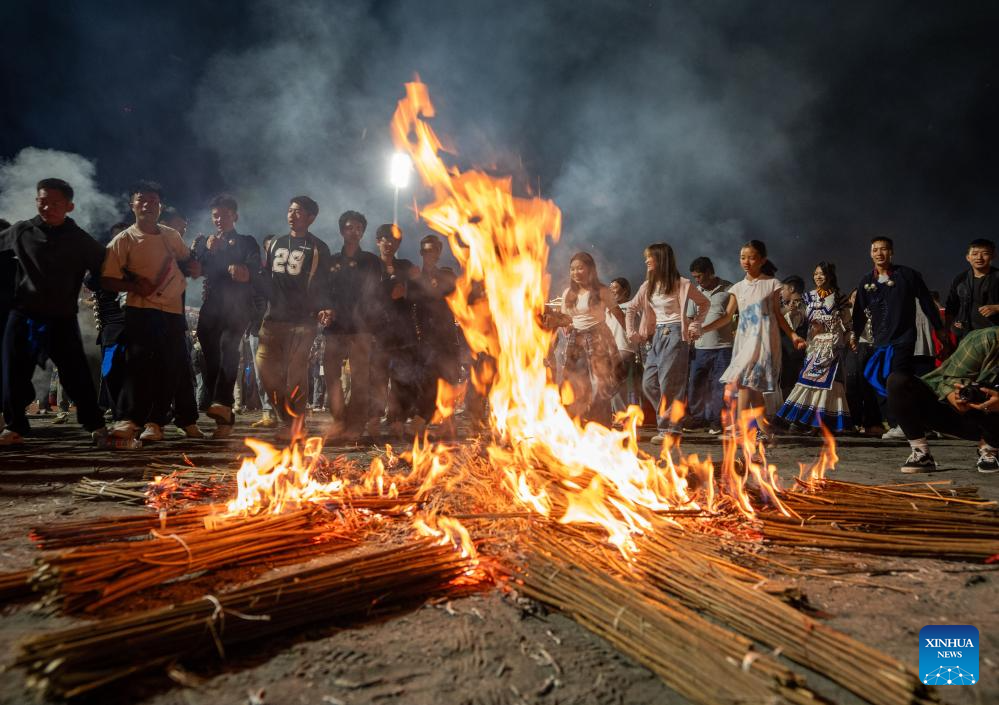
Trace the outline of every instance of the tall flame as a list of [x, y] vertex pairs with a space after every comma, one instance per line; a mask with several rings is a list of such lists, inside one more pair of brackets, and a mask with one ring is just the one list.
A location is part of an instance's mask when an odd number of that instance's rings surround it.
[[[406, 84], [406, 97], [399, 102], [391, 125], [396, 148], [411, 155], [416, 172], [433, 193], [433, 201], [418, 212], [431, 228], [446, 236], [463, 271], [449, 303], [473, 351], [495, 359], [495, 374], [489, 393], [491, 421], [497, 440], [489, 455], [509, 489], [524, 505], [546, 514], [558, 507], [556, 518], [566, 522], [578, 521], [602, 524], [617, 545], [626, 544], [626, 535], [643, 529], [646, 523], [635, 510], [641, 508], [655, 511], [696, 507], [680, 475], [660, 466], [655, 459], [639, 451], [633, 422], [620, 432], [592, 423], [583, 425], [567, 413], [559, 388], [551, 382], [544, 362], [553, 338], [538, 321], [547, 299], [549, 240], [558, 241], [562, 212], [550, 200], [514, 196], [511, 179], [448, 167], [441, 158], [442, 144], [426, 120], [435, 114], [425, 85], [417, 81]], [[548, 496], [557, 489], [559, 498]]]

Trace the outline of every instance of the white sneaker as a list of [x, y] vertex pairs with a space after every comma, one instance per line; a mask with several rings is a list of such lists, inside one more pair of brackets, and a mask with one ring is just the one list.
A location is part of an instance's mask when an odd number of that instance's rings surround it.
[[900, 426], [894, 426], [882, 435], [881, 438], [887, 440], [906, 440], [906, 437]]
[[0, 446], [10, 446], [23, 444], [23, 437], [18, 433], [9, 429], [4, 429], [0, 434]]
[[158, 441], [163, 439], [163, 434], [160, 425], [150, 422], [145, 424], [145, 426], [142, 432], [139, 436], [139, 441]]
[[200, 429], [197, 424], [191, 424], [179, 429], [178, 429], [185, 437], [190, 438], [200, 439], [205, 437], [205, 434]]
[[134, 439], [139, 431], [139, 427], [133, 422], [129, 420], [122, 420], [117, 422], [110, 427], [109, 435], [118, 438], [123, 438]]

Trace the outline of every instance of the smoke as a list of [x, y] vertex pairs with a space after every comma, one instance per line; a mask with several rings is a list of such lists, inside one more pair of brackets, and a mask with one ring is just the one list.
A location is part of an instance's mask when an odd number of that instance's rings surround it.
[[70, 215], [82, 228], [93, 235], [117, 220], [118, 212], [115, 199], [99, 190], [96, 180], [96, 163], [81, 155], [54, 150], [30, 147], [22, 149], [11, 161], [0, 162], [0, 216], [11, 222], [28, 219], [35, 216], [36, 183], [44, 178], [54, 177], [63, 179], [73, 187], [75, 209]]
[[[252, 40], [214, 55], [198, 83], [188, 122], [204, 150], [216, 154], [225, 186], [241, 200], [241, 228], [258, 236], [284, 230], [287, 200], [300, 192], [314, 197], [322, 209], [313, 231], [338, 248], [336, 216], [349, 208], [368, 215], [367, 250], [376, 224], [391, 221], [393, 193], [387, 182], [389, 120], [404, 83], [416, 73], [428, 84], [439, 114], [434, 128], [450, 142], [463, 167], [478, 165], [513, 174], [517, 184], [554, 199], [564, 212], [564, 233], [550, 264], [556, 288], [565, 279], [568, 259], [577, 248], [594, 253], [602, 278], [642, 276], [641, 250], [651, 242], [670, 242], [682, 267], [696, 256], [711, 256], [720, 274], [738, 278], [738, 245], [750, 237], [765, 240], [783, 275], [810, 271], [818, 259], [838, 259], [845, 282], [868, 267], [867, 238], [872, 230], [895, 233], [901, 260], [928, 269], [939, 267], [939, 246], [958, 261], [961, 237], [940, 243], [940, 225], [949, 222], [963, 229], [989, 220], [982, 180], [967, 189], [941, 188], [949, 169], [983, 159], [972, 138], [959, 138], [966, 114], [979, 98], [983, 56], [962, 49], [959, 30], [974, 19], [940, 18], [933, 5], [904, 5], [905, 23], [898, 22], [900, 2], [856, 6], [846, 14], [834, 3], [796, 7], [794, 12], [719, 0], [705, 3], [554, 0], [515, 7], [506, 2], [350, 0], [331, 6], [318, 0], [256, 0], [242, 29]], [[400, 224], [406, 233], [402, 253], [412, 255], [421, 233], [407, 206], [424, 195], [418, 186], [400, 195]], [[947, 70], [931, 57], [942, 32], [952, 44]], [[936, 146], [925, 125], [949, 139]]]

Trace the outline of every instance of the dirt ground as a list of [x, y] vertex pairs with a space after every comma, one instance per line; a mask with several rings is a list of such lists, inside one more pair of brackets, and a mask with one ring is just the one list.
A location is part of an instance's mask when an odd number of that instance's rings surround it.
[[[497, 705], [523, 703], [687, 703], [654, 675], [561, 614], [538, 612], [513, 596], [494, 591], [454, 601], [424, 606], [383, 621], [338, 630], [318, 624], [313, 630], [232, 653], [224, 664], [185, 664], [174, 671], [172, 682], [161, 676], [126, 683], [90, 701], [103, 703], [145, 703], [151, 705], [343, 704], [386, 703]], [[918, 631], [925, 624], [972, 624], [981, 631], [981, 683], [939, 688], [944, 701], [954, 703], [999, 703], [999, 577], [991, 566], [928, 560], [904, 560], [870, 557], [870, 574], [852, 575], [850, 580], [803, 578], [798, 583], [829, 624], [912, 665], [918, 665]], [[0, 553], [4, 572], [29, 567], [37, 554], [26, 537], [31, 527], [64, 520], [136, 512], [135, 508], [113, 503], [73, 500], [72, 487], [81, 477], [139, 479], [147, 462], [178, 462], [183, 452], [197, 465], [234, 465], [244, 449], [240, 440], [256, 416], [243, 416], [232, 439], [225, 441], [168, 440], [137, 451], [101, 451], [89, 447], [81, 430], [73, 424], [54, 426], [44, 419], [32, 420], [37, 432], [23, 449], [0, 449]], [[835, 478], [873, 484], [915, 480], [897, 472], [908, 451], [904, 443], [848, 437], [839, 441], [841, 459]], [[943, 440], [932, 443], [941, 468], [932, 479], [977, 486], [984, 497], [999, 500], [999, 476], [976, 473], [972, 443]], [[11, 663], [17, 641], [24, 636], [75, 623], [70, 618], [40, 615], [25, 604], [0, 607], [0, 665]], [[789, 479], [800, 461], [812, 461], [820, 443], [813, 438], [784, 439], [770, 456]], [[0, 672], [0, 705], [34, 702], [19, 669]], [[720, 456], [720, 442], [705, 434], [691, 434], [684, 440], [684, 451]], [[856, 699], [809, 672], [809, 684], [838, 703], [853, 703]]]

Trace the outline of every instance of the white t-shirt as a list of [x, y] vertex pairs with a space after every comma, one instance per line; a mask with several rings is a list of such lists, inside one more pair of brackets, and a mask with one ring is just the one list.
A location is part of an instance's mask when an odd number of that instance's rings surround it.
[[590, 304], [591, 292], [587, 290], [579, 291], [575, 306], [569, 310], [565, 302], [570, 290], [566, 289], [563, 295], [562, 313], [572, 317], [572, 325], [576, 330], [583, 331], [588, 330], [605, 321], [609, 307], [617, 304], [612, 299], [609, 289], [601, 289], [599, 300], [594, 302], [592, 308]]
[[676, 293], [668, 295], [657, 291], [650, 298], [650, 302], [656, 317], [656, 325], [673, 324], [681, 322], [681, 315], [679, 297]]
[[[633, 353], [636, 351], [636, 344], [629, 341], [627, 337], [626, 329], [612, 314], [609, 308], [606, 314], [606, 322], [614, 338], [618, 350]], [[622, 303], [619, 307], [623, 313], [627, 313], [627, 305]]]
[[134, 224], [118, 234], [108, 246], [102, 272], [103, 276], [116, 279], [126, 279], [125, 271], [154, 282], [156, 289], [150, 297], [143, 297], [133, 292], [127, 292], [126, 306], [157, 309], [170, 313], [183, 314], [182, 296], [186, 288], [186, 278], [177, 263], [190, 259], [190, 252], [177, 231], [161, 224], [159, 234], [147, 234], [142, 231]]

